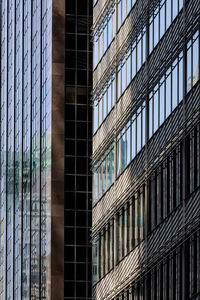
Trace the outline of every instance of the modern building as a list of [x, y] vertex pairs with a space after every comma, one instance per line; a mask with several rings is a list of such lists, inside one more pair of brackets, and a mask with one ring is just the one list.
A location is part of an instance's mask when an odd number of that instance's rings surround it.
[[93, 251], [93, 282], [92, 295], [95, 300], [143, 299], [147, 300], [164, 299], [178, 299], [182, 300], [200, 299], [200, 88], [199, 72], [200, 42], [200, 2], [196, 0], [162, 0], [158, 1], [142, 0], [95, 0], [93, 4], [93, 40], [94, 44], [93, 71], [93, 152], [92, 157], [93, 179], [93, 220], [92, 229]]
[[90, 37], [90, 28], [92, 24], [92, 1], [60, 0], [1, 0], [0, 5], [0, 38], [1, 42], [0, 53], [1, 80], [0, 99], [0, 263], [0, 300], [23, 300], [47, 299], [51, 300], [76, 299], [91, 299], [91, 251], [89, 226], [91, 226], [91, 166], [90, 161], [92, 145], [92, 109], [90, 103], [90, 95], [92, 83], [92, 45]]

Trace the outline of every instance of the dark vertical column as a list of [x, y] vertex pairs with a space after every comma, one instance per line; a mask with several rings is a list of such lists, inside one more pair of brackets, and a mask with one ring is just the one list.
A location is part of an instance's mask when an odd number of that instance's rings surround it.
[[51, 300], [64, 300], [64, 220], [64, 78], [65, 48], [64, 39], [65, 41], [65, 1], [61, 0], [54, 0], [52, 3], [52, 75], [52, 182], [51, 189], [52, 187], [51, 207]]
[[65, 18], [66, 22], [65, 31], [65, 134], [64, 138], [65, 142], [65, 151], [64, 155], [65, 163], [65, 182], [64, 187], [65, 191], [64, 200], [64, 226], [65, 230], [64, 241], [64, 267], [65, 271], [64, 278], [64, 295], [65, 299], [91, 299], [91, 272], [92, 268], [90, 235], [91, 221], [91, 208], [92, 188], [91, 163], [90, 159], [92, 151], [92, 108], [90, 104], [90, 94], [92, 86], [92, 47], [91, 43], [90, 30], [92, 23], [92, 1], [86, 0], [76, 1], [70, 0], [66, 1]]

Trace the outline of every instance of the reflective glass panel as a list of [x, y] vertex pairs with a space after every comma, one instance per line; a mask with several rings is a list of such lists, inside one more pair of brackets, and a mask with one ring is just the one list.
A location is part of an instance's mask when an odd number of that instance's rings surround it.
[[196, 40], [193, 45], [193, 85], [195, 85], [199, 78], [199, 39], [196, 39]]
[[159, 125], [158, 116], [158, 89], [157, 91], [158, 86], [156, 86], [155, 89], [156, 91], [154, 95], [154, 132], [156, 132], [156, 129], [157, 131]]
[[170, 75], [167, 77], [166, 82], [166, 118], [168, 117], [171, 112], [171, 73], [169, 72], [171, 72], [171, 68], [170, 68], [167, 73], [170, 73]]
[[[186, 83], [187, 91], [188, 93], [191, 88], [192, 83], [191, 80], [192, 82], [191, 78], [192, 80], [191, 75], [191, 46], [188, 50], [187, 48], [187, 70]], [[188, 43], [188, 46], [192, 44], [190, 43], [192, 42]]]
[[[177, 77], [178, 73], [178, 69], [177, 65], [176, 65], [172, 72], [172, 110], [174, 110], [177, 105], [178, 99], [178, 90], [177, 81], [178, 83]], [[174, 64], [177, 64], [177, 60], [176, 59]]]
[[131, 133], [130, 122], [128, 122], [127, 127], [128, 128], [126, 133], [127, 135], [127, 143], [126, 147], [127, 151], [127, 166], [130, 162], [131, 158]]

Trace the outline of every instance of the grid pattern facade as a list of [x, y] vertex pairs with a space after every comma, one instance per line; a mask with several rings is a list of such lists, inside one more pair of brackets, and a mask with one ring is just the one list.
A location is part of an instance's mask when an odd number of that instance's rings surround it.
[[93, 249], [93, 299], [199, 299], [200, 295], [200, 241], [199, 237], [200, 209], [199, 200], [200, 194], [200, 84], [199, 75], [200, 53], [200, 3], [194, 0], [180, 1], [163, 0], [159, 1], [132, 0], [110, 1], [95, 0], [93, 4], [93, 42], [94, 46], [93, 67], [93, 152], [92, 157], [93, 179], [93, 225], [92, 229]]
[[1, 240], [0, 257], [1, 262], [0, 275], [0, 299], [46, 299], [46, 260], [47, 256], [46, 237], [48, 222], [48, 204], [50, 200], [51, 160], [51, 146], [50, 142], [51, 128], [51, 1], [25, 0], [16, 0], [14, 1], [1, 1], [0, 5], [1, 15], [1, 59], [0, 136], [0, 231]]
[[92, 148], [92, 109], [90, 101], [90, 96], [92, 84], [92, 49], [91, 36], [92, 16], [92, 1], [87, 0], [79, 1], [70, 0], [66, 2], [66, 17], [65, 46], [66, 50], [65, 55], [65, 180], [64, 231], [64, 289], [64, 299], [91, 299], [91, 268], [91, 256], [92, 252], [90, 239], [91, 217], [92, 202], [91, 204], [92, 192], [91, 156]]

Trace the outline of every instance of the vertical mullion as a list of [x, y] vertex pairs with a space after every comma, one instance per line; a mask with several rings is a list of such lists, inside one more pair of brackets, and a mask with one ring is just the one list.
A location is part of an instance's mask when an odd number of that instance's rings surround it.
[[5, 199], [6, 203], [5, 202], [6, 212], [5, 216], [6, 232], [6, 237], [5, 252], [6, 256], [5, 259], [6, 263], [5, 272], [5, 299], [7, 299], [7, 288], [8, 284], [7, 279], [7, 255], [7, 239], [8, 235], [7, 228], [7, 218], [8, 220], [7, 211], [7, 206], [8, 200], [7, 202], [8, 194], [8, 24], [9, 16], [8, 12], [9, 4], [9, 0], [7, 2], [6, 0], [7, 6], [6, 5], [7, 11], [7, 25], [6, 29], [7, 35], [7, 73], [6, 78], [7, 76], [6, 89], [6, 128], [6, 195]]
[[42, 162], [42, 28], [43, 20], [42, 15], [43, 1], [41, 1], [40, 8], [40, 17], [41, 21], [40, 26], [40, 188], [39, 203], [40, 207], [39, 214], [40, 212], [39, 219], [39, 236], [40, 240], [39, 247], [39, 273], [40, 271], [39, 278], [39, 298], [41, 299], [41, 257], [41, 246], [42, 248], [41, 242], [42, 244], [41, 237], [41, 221], [42, 209], [41, 211], [42, 206], [41, 189], [42, 189], [41, 182], [42, 177], [41, 179], [42, 166], [41, 168]]
[[23, 299], [23, 235], [24, 227], [23, 212], [24, 206], [23, 199], [24, 201], [23, 192], [23, 171], [24, 155], [23, 153], [24, 141], [23, 137], [24, 133], [24, 123], [23, 125], [24, 117], [24, 1], [26, 0], [23, 0], [22, 5], [22, 167], [21, 174], [22, 172], [21, 187], [21, 282], [21, 296]]
[[32, 34], [32, 26], [33, 28], [32, 22], [33, 16], [32, 18], [33, 8], [33, 1], [31, 1], [31, 14], [30, 12], [31, 18], [31, 32], [30, 51], [30, 55], [31, 59], [30, 68], [30, 76], [31, 80], [30, 85], [31, 85], [30, 92], [30, 130], [30, 249], [29, 247], [30, 255], [30, 268], [31, 266], [30, 275], [29, 289], [30, 291], [30, 299], [32, 296], [31, 283], [32, 271], [31, 273], [32, 267], [31, 259], [32, 255], [32, 240], [31, 235], [32, 229], [31, 231], [32, 225]]
[[[15, 178], [15, 168], [14, 169], [13, 173], [14, 177], [14, 181], [13, 196], [13, 299], [15, 299], [15, 199], [15, 187], [16, 183]], [[13, 102], [14, 108], [14, 129], [13, 127], [14, 133], [14, 158], [13, 165], [15, 166], [16, 160], [16, 145], [15, 141], [16, 127], [15, 129], [16, 123], [16, 111], [15, 107], [16, 103], [15, 91], [16, 85], [16, 75], [15, 77], [16, 71], [16, 43], [14, 43], [14, 88], [13, 86], [14, 92], [14, 104]], [[14, 37], [14, 41], [16, 41], [16, 0], [14, 0], [14, 34], [13, 32]]]

